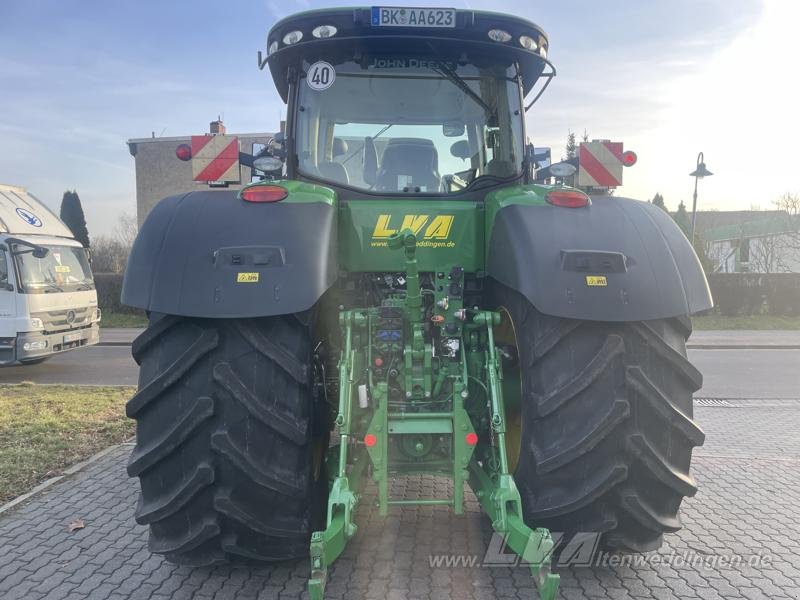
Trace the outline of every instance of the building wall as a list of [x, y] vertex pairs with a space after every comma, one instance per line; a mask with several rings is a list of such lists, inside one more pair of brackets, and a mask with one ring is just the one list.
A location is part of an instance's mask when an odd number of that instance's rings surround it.
[[[191, 142], [190, 136], [182, 137], [133, 139], [128, 142], [135, 161], [137, 207], [137, 218], [140, 226], [151, 209], [162, 199], [169, 196], [193, 191], [210, 189], [206, 184], [192, 181], [192, 168], [191, 161], [182, 161], [177, 158], [175, 152], [178, 145]], [[273, 134], [267, 133], [258, 134], [228, 134], [238, 136], [240, 140], [240, 151], [250, 154], [254, 143], [265, 144]], [[249, 167], [241, 166], [241, 183], [220, 189], [238, 189], [251, 181], [251, 171]]]
[[768, 236], [745, 238], [741, 240], [726, 240], [716, 241], [709, 244], [709, 256], [716, 268], [716, 272], [723, 273], [751, 272], [756, 273], [800, 273], [800, 233], [796, 234], [780, 234]]

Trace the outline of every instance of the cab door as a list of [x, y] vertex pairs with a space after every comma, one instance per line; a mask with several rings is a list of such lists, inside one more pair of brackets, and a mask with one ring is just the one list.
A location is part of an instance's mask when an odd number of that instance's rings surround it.
[[13, 360], [14, 348], [14, 340], [17, 336], [16, 325], [16, 284], [11, 267], [11, 260], [7, 250], [0, 248], [0, 364]]

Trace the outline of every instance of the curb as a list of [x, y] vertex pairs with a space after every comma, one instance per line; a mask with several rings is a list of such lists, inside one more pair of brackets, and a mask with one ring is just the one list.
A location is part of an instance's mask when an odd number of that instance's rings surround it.
[[85, 468], [118, 448], [131, 445], [133, 442], [128, 441], [107, 447], [86, 459], [71, 466], [64, 470], [61, 475], [56, 476], [46, 480], [25, 493], [0, 506], [0, 515], [5, 513], [63, 480], [78, 473]]
[[1, 515], [53, 485], [64, 478], [63, 474], [62, 476], [57, 476], [46, 480], [28, 492], [17, 497], [0, 507], [0, 515]]
[[717, 349], [724, 350], [800, 350], [800, 345], [796, 344], [687, 344], [687, 349], [692, 349], [713, 350]]

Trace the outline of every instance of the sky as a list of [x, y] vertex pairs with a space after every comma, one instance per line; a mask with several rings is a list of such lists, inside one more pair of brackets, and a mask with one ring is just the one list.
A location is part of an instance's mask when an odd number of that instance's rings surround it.
[[[640, 158], [635, 166], [627, 169], [619, 195], [648, 200], [659, 191], [673, 210], [682, 199], [690, 206], [693, 182], [689, 175], [700, 150], [714, 176], [701, 181], [699, 209], [768, 209], [783, 192], [800, 192], [794, 149], [800, 136], [797, 66], [800, 50], [794, 39], [800, 20], [800, 3], [796, 0], [618, 0], [510, 1], [457, 0], [412, 2], [393, 0], [390, 5], [438, 5], [506, 12], [529, 18], [543, 27], [550, 37], [550, 56], [559, 73], [543, 97], [527, 114], [528, 133], [537, 146], [552, 146], [554, 157], [561, 157], [568, 131], [622, 142]], [[257, 70], [256, 51], [264, 48], [267, 31], [277, 19], [292, 13], [338, 3], [282, 0], [186, 0], [1, 0], [0, 5], [0, 182], [25, 186], [56, 210], [65, 189], [78, 190], [91, 234], [111, 233], [120, 213], [135, 214], [134, 162], [124, 141], [152, 135], [179, 136], [206, 132], [210, 121], [222, 115], [229, 133], [274, 131], [284, 110], [267, 71]]]

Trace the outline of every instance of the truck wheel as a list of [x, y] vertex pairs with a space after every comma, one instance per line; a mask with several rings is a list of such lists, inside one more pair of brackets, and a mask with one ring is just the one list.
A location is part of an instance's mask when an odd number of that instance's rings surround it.
[[149, 549], [181, 564], [204, 566], [241, 558], [268, 561], [308, 556], [310, 533], [324, 525], [327, 483], [318, 447], [327, 443], [326, 427], [318, 421], [323, 413], [312, 394], [311, 341], [308, 317], [300, 315], [244, 320], [204, 320], [152, 314], [148, 328], [133, 344], [133, 357], [140, 366], [139, 391], [127, 404], [127, 415], [137, 420], [137, 441], [128, 463], [128, 475], [139, 478], [141, 490], [135, 520], [150, 527]]
[[689, 473], [692, 448], [703, 444], [704, 432], [692, 421], [692, 394], [702, 385], [702, 376], [687, 360], [685, 342], [691, 332], [691, 322], [685, 318], [623, 323], [595, 322], [555, 318], [541, 314], [519, 293], [498, 285], [495, 301], [504, 318], [498, 330], [498, 343], [516, 347], [503, 371], [507, 382], [516, 382], [518, 402], [506, 403], [510, 430], [507, 443], [510, 460], [517, 458], [514, 475], [521, 494], [526, 523], [569, 535], [581, 532], [600, 532], [604, 548], [622, 552], [646, 552], [660, 547], [664, 533], [677, 531], [681, 526], [678, 510], [684, 496], [693, 496], [698, 488]]

